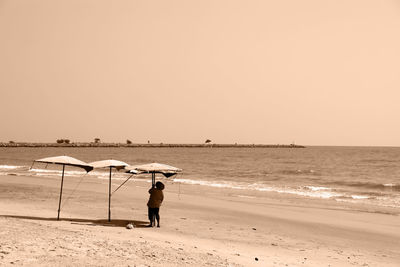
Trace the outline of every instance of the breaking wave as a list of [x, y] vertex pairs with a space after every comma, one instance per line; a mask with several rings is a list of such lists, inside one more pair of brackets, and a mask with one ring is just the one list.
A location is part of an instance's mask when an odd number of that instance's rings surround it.
[[364, 182], [355, 182], [341, 181], [338, 181], [334, 182], [330, 182], [330, 184], [334, 185], [351, 187], [362, 188], [376, 190], [389, 190], [400, 191], [400, 184], [390, 183], [380, 184], [382, 183]]
[[22, 166], [6, 165], [0, 165], [0, 171], [3, 170], [13, 170], [23, 168], [27, 166]]
[[[361, 203], [365, 201], [368, 201], [374, 204], [390, 207], [400, 207], [400, 197], [394, 198], [390, 195], [386, 194], [383, 192], [353, 191], [345, 190], [338, 188], [332, 188], [324, 186], [316, 186], [312, 185], [300, 186], [273, 186], [257, 183], [250, 184], [227, 181], [217, 181], [197, 180], [176, 178], [172, 180], [175, 182], [192, 185], [210, 186], [210, 187], [231, 189], [238, 190], [247, 190], [263, 192], [272, 192], [284, 194], [288, 194], [311, 198], [330, 199], [338, 201]], [[381, 187], [394, 187], [398, 186], [394, 184], [381, 185]]]

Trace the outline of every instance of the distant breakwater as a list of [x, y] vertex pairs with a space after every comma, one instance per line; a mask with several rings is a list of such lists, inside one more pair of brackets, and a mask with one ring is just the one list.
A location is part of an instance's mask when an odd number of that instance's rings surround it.
[[293, 144], [167, 144], [161, 143], [139, 144], [110, 143], [71, 143], [67, 144], [51, 143], [36, 143], [18, 142], [13, 143], [0, 143], [0, 147], [82, 147], [86, 148], [95, 147], [114, 147], [137, 148], [180, 148], [178, 147], [187, 148], [305, 148], [305, 146]]

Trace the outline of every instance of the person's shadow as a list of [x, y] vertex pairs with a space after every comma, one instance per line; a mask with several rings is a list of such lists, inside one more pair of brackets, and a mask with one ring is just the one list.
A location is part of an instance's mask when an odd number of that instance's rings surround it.
[[[94, 220], [90, 219], [68, 218], [60, 218], [59, 221], [68, 221], [72, 223], [73, 224], [78, 224], [94, 226], [98, 226], [119, 227], [126, 227], [128, 223], [132, 223], [133, 224], [135, 228], [141, 228], [146, 227], [147, 224], [148, 226], [148, 222], [144, 221], [133, 220], [117, 219], [111, 220], [110, 222], [106, 219]], [[57, 219], [55, 218], [39, 217], [31, 216], [9, 215], [0, 215], [0, 217], [5, 218], [11, 218], [31, 220], [48, 221], [57, 221]]]

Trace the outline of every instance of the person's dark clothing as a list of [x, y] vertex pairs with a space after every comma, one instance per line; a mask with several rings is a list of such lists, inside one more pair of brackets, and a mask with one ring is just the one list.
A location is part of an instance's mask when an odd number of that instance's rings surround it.
[[152, 221], [154, 217], [159, 221], [159, 208], [152, 208], [148, 207], [148, 215], [149, 221]]
[[156, 188], [151, 188], [149, 191], [150, 197], [148, 201], [147, 206], [150, 208], [160, 208], [161, 205], [164, 198], [163, 191]]
[[148, 208], [148, 217], [150, 222], [149, 226], [151, 226], [155, 225], [155, 220], [157, 220], [157, 227], [160, 227], [160, 219], [159, 210], [161, 205], [164, 198], [163, 192], [162, 191], [164, 187], [163, 183], [158, 182], [163, 186], [158, 185], [160, 186], [158, 188], [153, 186], [148, 192], [149, 192], [150, 196], [147, 204]]

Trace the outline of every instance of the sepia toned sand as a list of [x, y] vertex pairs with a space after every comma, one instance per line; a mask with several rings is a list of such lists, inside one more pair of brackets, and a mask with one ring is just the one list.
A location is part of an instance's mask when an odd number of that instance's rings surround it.
[[[339, 203], [327, 200], [312, 200], [280, 194], [247, 192], [192, 185], [182, 185], [166, 181], [165, 198], [161, 211], [161, 228], [146, 228], [148, 188], [150, 184], [146, 181], [130, 181], [112, 196], [112, 223], [107, 223], [108, 193], [108, 181], [91, 177], [65, 177], [63, 203], [60, 222], [56, 220], [61, 177], [33, 177], [0, 175], [0, 265], [7, 266], [207, 266], [400, 266], [400, 218], [397, 210], [368, 207]], [[125, 229], [129, 222], [135, 223], [135, 229]], [[113, 189], [122, 182], [113, 180]]]

